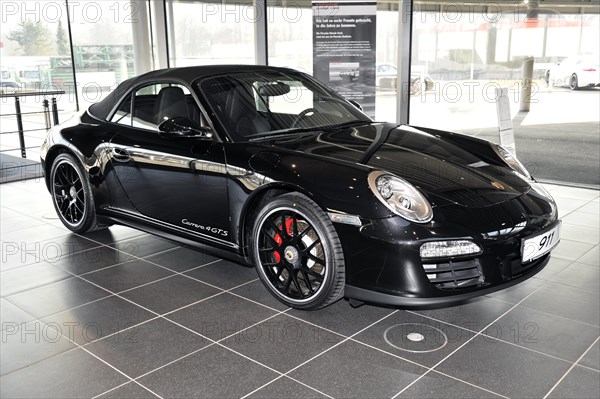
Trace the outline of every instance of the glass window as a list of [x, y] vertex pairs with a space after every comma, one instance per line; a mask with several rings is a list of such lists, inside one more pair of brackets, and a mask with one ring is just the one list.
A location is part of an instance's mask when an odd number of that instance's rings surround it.
[[119, 106], [115, 113], [112, 117], [110, 121], [114, 123], [130, 126], [132, 125], [131, 110], [131, 94], [129, 94], [122, 102]]
[[245, 141], [255, 136], [288, 133], [298, 130], [326, 128], [346, 123], [371, 122], [369, 118], [334, 92], [316, 84], [302, 73], [264, 72], [242, 73], [205, 79], [199, 83], [199, 88], [206, 98], [218, 120], [230, 136], [236, 141]]
[[[70, 4], [71, 9], [73, 48], [79, 104], [81, 109], [85, 109], [91, 104], [101, 100], [120, 83], [130, 77], [134, 76], [134, 42], [133, 31], [136, 24], [147, 23], [140, 18], [139, 2], [134, 2], [127, 0], [101, 1], [89, 0], [82, 0]], [[71, 63], [66, 58], [64, 63]]]
[[254, 25], [256, 20], [254, 7], [251, 2], [245, 2], [237, 0], [211, 1], [176, 0], [167, 0], [167, 10], [170, 65], [178, 67], [196, 65], [219, 64], [255, 64]]
[[[594, 185], [600, 184], [598, 170], [600, 103], [596, 85], [600, 84], [598, 46], [600, 38], [599, 17], [595, 15], [573, 15], [556, 13], [547, 6], [541, 8], [537, 19], [528, 20], [522, 10], [508, 3], [501, 6], [499, 2], [494, 12], [464, 6], [442, 7], [440, 11], [428, 12], [422, 6], [413, 16], [413, 28], [411, 81], [410, 124], [456, 131], [500, 143], [497, 108], [497, 89], [506, 87], [515, 139], [516, 154], [534, 176], [539, 179]], [[533, 58], [533, 80], [526, 81], [523, 74], [525, 61]], [[526, 82], [530, 81], [531, 94], [528, 106], [522, 101]], [[589, 59], [589, 62], [577, 64], [578, 59]]]
[[166, 120], [177, 117], [185, 117], [195, 122], [196, 124], [201, 125], [201, 113], [194, 99], [186, 87], [178, 84], [166, 83], [161, 83], [144, 86], [136, 91], [133, 98], [133, 111], [132, 126], [134, 127], [156, 131], [161, 123]]

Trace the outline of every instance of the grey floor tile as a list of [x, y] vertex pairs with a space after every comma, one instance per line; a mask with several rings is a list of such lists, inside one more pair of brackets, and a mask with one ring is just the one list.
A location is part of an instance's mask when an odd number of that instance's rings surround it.
[[63, 257], [57, 260], [52, 261], [53, 265], [67, 272], [78, 275], [96, 271], [128, 261], [135, 260], [135, 258], [123, 252], [117, 251], [109, 246], [99, 246], [101, 247], [90, 248], [67, 257]]
[[136, 325], [153, 317], [154, 315], [131, 303], [117, 297], [113, 296], [92, 303], [57, 314], [43, 318], [43, 321], [60, 332], [71, 340], [83, 345], [106, 336]]
[[571, 319], [598, 326], [600, 323], [600, 298], [599, 294], [581, 290], [576, 288], [550, 282], [549, 281], [546, 285], [522, 302], [523, 305]]
[[134, 240], [139, 237], [148, 236], [147, 233], [143, 232], [143, 231], [119, 225], [113, 225], [108, 228], [85, 234], [85, 237], [96, 242], [104, 244], [112, 244], [123, 241], [126, 242], [129, 240]]
[[[520, 398], [530, 397], [537, 398], [543, 397], [565, 372], [570, 367], [570, 363], [559, 360], [514, 346], [506, 343], [481, 336], [477, 336], [471, 341], [437, 367], [439, 371], [505, 396]], [[474, 370], [481, 370], [481, 372], [474, 372]]]
[[342, 340], [340, 336], [326, 331], [320, 328], [289, 317], [285, 315], [279, 315], [259, 325], [244, 331], [221, 342], [226, 346], [276, 370], [285, 373]]
[[539, 272], [534, 276], [534, 278], [546, 280], [550, 280], [559, 273], [569, 266], [574, 261], [559, 258], [555, 257], [551, 257], [549, 263]]
[[581, 188], [566, 186], [559, 186], [553, 191], [553, 195], [561, 196], [562, 197], [590, 201], [598, 198], [599, 194], [598, 190], [593, 190]]
[[148, 390], [142, 387], [138, 384], [134, 382], [130, 382], [120, 387], [110, 391], [98, 397], [104, 399], [130, 399], [153, 398], [159, 398]]
[[563, 218], [564, 225], [568, 224], [573, 225], [582, 226], [599, 229], [600, 227], [600, 214], [594, 214], [578, 211], [576, 211]]
[[222, 291], [213, 287], [180, 275], [174, 275], [174, 276], [125, 292], [121, 295], [159, 314], [163, 314], [193, 303]]
[[0, 238], [5, 239], [9, 239], [11, 233], [20, 230], [30, 228], [34, 225], [42, 225], [43, 221], [26, 215], [23, 215], [13, 211], [7, 210], [7, 208], [2, 207], [0, 211], [1, 224], [0, 225]]
[[258, 278], [256, 272], [253, 268], [225, 260], [224, 260], [199, 268], [193, 270], [185, 274], [223, 289], [230, 289]]
[[518, 306], [487, 329], [485, 333], [492, 337], [547, 354], [574, 362], [581, 356], [600, 334], [600, 328], [524, 306]]
[[100, 246], [99, 244], [77, 235], [69, 235], [42, 241], [33, 244], [28, 244], [22, 248], [23, 252], [28, 251], [31, 253], [36, 253], [41, 261], [45, 261], [52, 264], [60, 262], [64, 260], [73, 258], [83, 251], [89, 251]]
[[299, 318], [345, 336], [349, 336], [376, 322], [382, 318], [390, 314], [393, 310], [385, 308], [366, 305], [356, 308], [352, 308], [347, 301], [341, 300], [334, 304], [314, 312], [312, 311], [291, 310], [288, 314]]
[[44, 262], [40, 262], [32, 265], [17, 268], [1, 272], [0, 277], [0, 289], [1, 295], [5, 297], [16, 293], [25, 291], [71, 277], [72, 276], [48, 263]]
[[583, 243], [593, 245], [597, 245], [600, 241], [600, 231], [599, 227], [588, 227], [575, 225], [565, 224], [561, 227], [561, 239]]
[[317, 391], [289, 378], [281, 377], [255, 392], [247, 397], [249, 398], [258, 399], [279, 399], [283, 398], [290, 399], [322, 399], [327, 397]]
[[131, 377], [136, 378], [208, 345], [209, 341], [164, 319], [156, 319], [95, 342], [85, 348]]
[[583, 263], [577, 262], [573, 263], [564, 270], [555, 276], [551, 281], [590, 291], [596, 292], [600, 292], [600, 268], [591, 265], [587, 265]]
[[3, 331], [8, 328], [15, 329], [19, 324], [26, 323], [35, 319], [34, 316], [27, 313], [10, 302], [4, 298], [0, 298], [0, 316], [1, 330]]
[[31, 322], [18, 325], [16, 329], [10, 328], [2, 332], [2, 339], [0, 343], [1, 374], [5, 375], [76, 347], [57, 331], [49, 327], [38, 321]]
[[599, 204], [597, 199], [577, 209], [577, 211], [596, 215], [600, 214], [600, 204]]
[[177, 247], [179, 244], [173, 241], [152, 235], [143, 235], [145, 236], [134, 237], [119, 241], [110, 245], [116, 249], [130, 255], [137, 257], [143, 257], [170, 249]]
[[310, 385], [324, 393], [334, 397], [381, 398], [390, 398], [399, 392], [427, 370], [410, 363], [352, 341], [347, 341], [325, 353], [289, 374], [296, 379]]
[[153, 263], [155, 263], [178, 272], [184, 272], [190, 269], [218, 260], [217, 258], [202, 252], [201, 251], [186, 247], [177, 247], [158, 254], [147, 256], [145, 259]]
[[24, 266], [34, 264], [40, 262], [40, 258], [34, 253], [29, 253], [21, 251], [19, 243], [9, 242], [3, 242], [1, 243], [2, 257], [0, 265], [0, 270], [2, 272]]
[[253, 391], [276, 377], [276, 373], [230, 351], [219, 346], [211, 346], [140, 379], [141, 383], [164, 398], [226, 398], [241, 397]]
[[63, 311], [110, 295], [108, 292], [78, 278], [74, 277], [63, 280], [9, 296], [6, 299], [27, 312], [39, 318]]
[[[400, 311], [360, 333], [354, 339], [404, 358], [429, 367], [433, 366], [473, 336], [474, 333], [460, 328], [404, 311]], [[419, 334], [418, 339], [412, 334]]]
[[106, 268], [83, 276], [86, 280], [99, 285], [115, 293], [130, 289], [164, 278], [174, 273], [165, 269], [142, 260], [132, 260], [113, 267]]
[[550, 393], [549, 398], [572, 399], [595, 399], [600, 397], [600, 377], [598, 372], [577, 366], [572, 370], [571, 370], [555, 389]]
[[51, 239], [56, 239], [71, 235], [71, 232], [65, 228], [60, 228], [41, 222], [40, 221], [39, 225], [22, 229], [3, 235], [2, 241], [16, 243], [19, 245], [25, 245], [32, 246], [37, 243]]
[[542, 279], [530, 278], [530, 279], [508, 288], [485, 295], [488, 297], [508, 302], [515, 304], [521, 301], [538, 289], [543, 286], [546, 282]]
[[600, 342], [596, 342], [584, 357], [580, 360], [579, 364], [583, 366], [594, 368], [596, 370], [600, 370], [600, 349], [599, 351]]
[[266, 319], [277, 313], [267, 308], [227, 293], [224, 293], [168, 315], [167, 318], [177, 322], [213, 340], [218, 340], [235, 333], [254, 324]]
[[552, 252], [552, 256], [555, 257], [574, 261], [576, 260], [589, 251], [594, 247], [594, 245], [582, 243], [565, 239], [561, 239], [560, 243], [558, 245]]
[[0, 389], [2, 398], [72, 398], [93, 397], [127, 381], [126, 378], [96, 358], [80, 349], [75, 349], [30, 366], [0, 378]]
[[282, 311], [288, 308], [287, 306], [275, 298], [266, 288], [260, 280], [258, 280], [241, 286], [231, 291], [234, 293], [250, 300], [258, 302], [262, 304], [270, 307], [277, 310]]
[[599, 251], [600, 246], [597, 245], [578, 259], [577, 260], [578, 262], [596, 266], [600, 266], [600, 249]]
[[574, 211], [578, 210], [585, 205], [589, 203], [589, 200], [584, 200], [565, 197], [552, 194], [553, 197], [557, 204], [558, 212], [561, 218], [565, 216]]
[[485, 390], [457, 380], [438, 373], [434, 371], [427, 374], [399, 395], [398, 398], [412, 398], [433, 399], [454, 398], [458, 399], [469, 398], [475, 399], [484, 398], [502, 398], [500, 396]]
[[476, 299], [460, 305], [433, 310], [417, 311], [416, 313], [441, 321], [472, 330], [479, 331], [499, 317], [513, 306], [512, 304], [493, 300], [488, 298], [476, 298]]

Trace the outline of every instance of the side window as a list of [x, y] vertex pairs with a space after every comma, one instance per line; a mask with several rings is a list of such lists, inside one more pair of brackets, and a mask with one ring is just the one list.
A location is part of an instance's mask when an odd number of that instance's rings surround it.
[[174, 117], [186, 117], [201, 125], [201, 114], [197, 105], [186, 87], [178, 84], [160, 83], [145, 86], [137, 90], [133, 97], [133, 111], [132, 126], [134, 127], [157, 131], [158, 126], [164, 121]]
[[131, 94], [129, 94], [121, 103], [115, 113], [111, 118], [110, 122], [124, 125], [131, 126]]

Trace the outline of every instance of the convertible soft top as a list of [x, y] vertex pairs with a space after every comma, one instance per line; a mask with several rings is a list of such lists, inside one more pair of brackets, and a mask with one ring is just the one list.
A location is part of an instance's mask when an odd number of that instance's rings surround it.
[[257, 65], [205, 65], [203, 66], [197, 66], [161, 69], [149, 72], [126, 80], [119, 84], [118, 87], [109, 94], [102, 100], [90, 106], [89, 111], [93, 116], [99, 119], [106, 120], [114, 107], [124, 94], [141, 82], [165, 79], [171, 79], [181, 81], [190, 85], [198, 78], [233, 73], [263, 71], [291, 71], [290, 69]]

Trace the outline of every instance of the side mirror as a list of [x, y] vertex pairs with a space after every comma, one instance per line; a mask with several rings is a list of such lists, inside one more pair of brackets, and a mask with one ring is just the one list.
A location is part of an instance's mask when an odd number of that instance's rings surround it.
[[361, 105], [357, 101], [353, 100], [349, 100], [350, 103], [354, 106], [361, 111], [363, 111], [363, 109]]
[[175, 117], [163, 121], [158, 127], [159, 136], [167, 138], [204, 138], [208, 139], [212, 138], [212, 129], [207, 126], [200, 126], [189, 118], [183, 117]]

